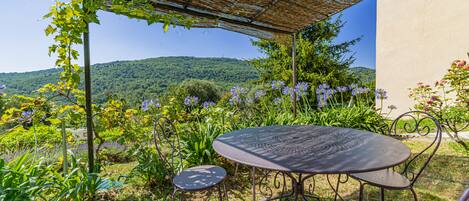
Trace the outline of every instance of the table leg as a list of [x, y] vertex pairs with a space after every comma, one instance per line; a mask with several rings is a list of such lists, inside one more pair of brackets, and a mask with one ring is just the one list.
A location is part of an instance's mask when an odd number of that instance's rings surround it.
[[[279, 172], [275, 174], [274, 182], [275, 188], [282, 188], [282, 193], [278, 196], [262, 199], [262, 201], [266, 201], [279, 200], [287, 198], [292, 198], [296, 201], [301, 200], [308, 201], [313, 199], [315, 200], [319, 200], [318, 196], [314, 195], [315, 185], [314, 175], [296, 174]], [[291, 180], [292, 190], [288, 193], [285, 194], [286, 188], [284, 185], [286, 185], [286, 181], [283, 177], [283, 183], [281, 182], [276, 183], [278, 175], [288, 176]], [[255, 200], [256, 186], [255, 174], [253, 174], [253, 200]], [[307, 191], [305, 189], [305, 183], [308, 179], [313, 177], [313, 183], [308, 186]], [[268, 173], [262, 177], [258, 185], [261, 185], [263, 180], [267, 178], [270, 173]], [[255, 170], [253, 167], [253, 173]], [[259, 188], [263, 188], [261, 187], [259, 186]]]
[[337, 199], [339, 192], [339, 187], [341, 176], [341, 174], [339, 174], [336, 187], [336, 193], [334, 199], [334, 201], [337, 201]]
[[344, 199], [340, 196], [339, 191], [339, 184], [342, 183], [346, 183], [348, 180], [348, 175], [345, 175], [345, 181], [343, 181], [342, 182], [341, 177], [343, 175], [339, 174], [337, 181], [336, 187], [334, 187], [334, 186], [330, 180], [329, 175], [326, 175], [327, 181], [330, 187], [334, 192], [335, 193], [334, 200], [335, 201], [337, 201], [337, 197], [338, 198], [343, 201]]
[[253, 201], [256, 201], [256, 186], [255, 175], [256, 177], [255, 172], [255, 167], [252, 167], [252, 193]]

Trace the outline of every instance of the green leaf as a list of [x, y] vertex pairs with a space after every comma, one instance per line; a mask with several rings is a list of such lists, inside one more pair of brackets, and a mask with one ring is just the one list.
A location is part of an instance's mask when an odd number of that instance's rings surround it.
[[48, 36], [54, 33], [56, 29], [55, 29], [50, 25], [49, 24], [45, 30], [46, 37], [47, 36]]

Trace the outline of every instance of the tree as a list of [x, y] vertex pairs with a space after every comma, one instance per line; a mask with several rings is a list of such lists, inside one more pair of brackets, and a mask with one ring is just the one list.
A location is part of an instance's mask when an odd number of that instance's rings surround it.
[[204, 80], [190, 79], [192, 80], [187, 80], [183, 81], [180, 85], [173, 87], [169, 90], [168, 94], [175, 97], [182, 103], [187, 96], [192, 96], [197, 97], [202, 102], [209, 101], [213, 102], [217, 102], [221, 97], [221, 88], [215, 83], [210, 81]]
[[[332, 86], [347, 85], [355, 80], [348, 69], [355, 59], [350, 53], [350, 47], [360, 41], [360, 38], [336, 44], [333, 40], [337, 37], [345, 23], [339, 17], [334, 20], [331, 19], [312, 24], [296, 34], [297, 40], [296, 52], [297, 76], [299, 82], [308, 82], [313, 86], [317, 86], [322, 83], [326, 83]], [[281, 80], [290, 83], [292, 75], [291, 64], [291, 44], [287, 44], [280, 42], [261, 39], [257, 41], [252, 41], [253, 45], [258, 47], [268, 57], [255, 59], [251, 62], [260, 74], [260, 82], [268, 82], [274, 80]]]

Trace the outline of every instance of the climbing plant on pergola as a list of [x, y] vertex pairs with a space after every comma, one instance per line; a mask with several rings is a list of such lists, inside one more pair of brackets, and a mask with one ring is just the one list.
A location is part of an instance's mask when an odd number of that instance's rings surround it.
[[[45, 29], [46, 35], [53, 36], [55, 43], [49, 47], [49, 54], [57, 54], [56, 66], [63, 69], [58, 83], [47, 85], [41, 89], [69, 99], [76, 99], [75, 104], [86, 111], [88, 158], [89, 171], [94, 173], [94, 156], [93, 109], [91, 93], [91, 64], [89, 34], [89, 23], [100, 23], [97, 14], [99, 10], [107, 11], [147, 21], [149, 25], [156, 23], [161, 23], [165, 32], [172, 26], [183, 26], [187, 28], [220, 28], [266, 39], [279, 40], [292, 45], [292, 85], [296, 86], [295, 43], [295, 33], [312, 23], [325, 19], [357, 3], [362, 0], [241, 0], [237, 1], [227, 0], [71, 0], [67, 2], [57, 1], [45, 18], [51, 18], [51, 24]], [[79, 54], [75, 47], [83, 43], [84, 68], [73, 62], [78, 59]], [[77, 88], [84, 69], [85, 88], [84, 92]], [[293, 98], [293, 112], [296, 116], [296, 98]]]

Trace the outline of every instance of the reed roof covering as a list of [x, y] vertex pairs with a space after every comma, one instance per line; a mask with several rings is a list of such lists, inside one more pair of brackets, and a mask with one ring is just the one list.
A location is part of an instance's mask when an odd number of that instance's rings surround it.
[[357, 3], [362, 0], [153, 0], [152, 2], [155, 12], [166, 14], [169, 13], [178, 13], [187, 17], [197, 18], [197, 23], [192, 27], [215, 28], [220, 28], [245, 34], [261, 38], [274, 38], [284, 35], [289, 35], [315, 22], [323, 20]]

